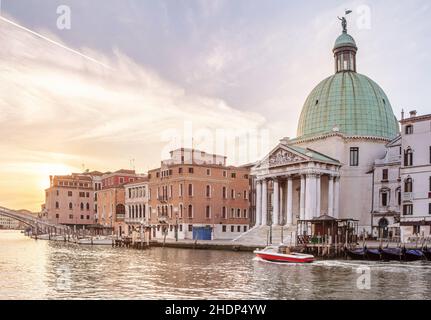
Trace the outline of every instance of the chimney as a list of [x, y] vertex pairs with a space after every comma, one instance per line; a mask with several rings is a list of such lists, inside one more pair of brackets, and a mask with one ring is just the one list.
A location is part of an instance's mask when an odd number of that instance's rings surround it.
[[415, 110], [411, 111], [410, 112], [410, 117], [412, 118], [417, 116], [417, 111]]
[[402, 110], [401, 113], [401, 120], [404, 120], [405, 113], [403, 108]]

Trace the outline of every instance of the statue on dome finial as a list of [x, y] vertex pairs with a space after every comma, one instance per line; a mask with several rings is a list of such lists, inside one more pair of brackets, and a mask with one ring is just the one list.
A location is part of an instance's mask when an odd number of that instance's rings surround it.
[[[343, 33], [347, 33], [347, 20], [345, 16], [341, 17], [343, 18], [338, 17], [338, 18], [341, 22], [343, 30]], [[347, 15], [353, 12], [351, 11], [353, 10], [345, 10], [345, 15]]]

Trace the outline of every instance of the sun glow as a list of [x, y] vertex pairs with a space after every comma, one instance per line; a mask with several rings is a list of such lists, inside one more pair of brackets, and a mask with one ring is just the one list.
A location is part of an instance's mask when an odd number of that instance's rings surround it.
[[49, 188], [50, 184], [49, 175], [67, 175], [73, 172], [78, 172], [77, 168], [65, 164], [57, 163], [38, 163], [36, 164], [31, 164], [32, 170], [38, 177], [38, 184], [40, 188], [44, 189]]

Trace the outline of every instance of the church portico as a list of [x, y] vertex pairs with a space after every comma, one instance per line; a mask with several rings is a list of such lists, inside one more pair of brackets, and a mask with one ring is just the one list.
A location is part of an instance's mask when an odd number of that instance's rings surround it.
[[308, 149], [290, 148], [286, 143], [282, 143], [254, 168], [252, 174], [256, 176], [256, 225], [291, 226], [296, 225], [297, 220], [312, 219], [323, 214], [335, 215], [338, 209], [338, 201], [336, 196], [340, 192], [335, 188], [339, 188], [338, 179], [341, 165], [335, 160], [328, 158], [324, 155]]

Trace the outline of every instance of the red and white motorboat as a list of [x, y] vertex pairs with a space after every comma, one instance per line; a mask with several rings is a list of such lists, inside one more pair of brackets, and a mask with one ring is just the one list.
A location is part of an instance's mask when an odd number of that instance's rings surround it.
[[315, 259], [313, 255], [297, 253], [292, 253], [284, 246], [269, 246], [261, 250], [255, 250], [254, 252], [256, 256], [264, 260], [273, 262], [286, 263], [312, 263]]

